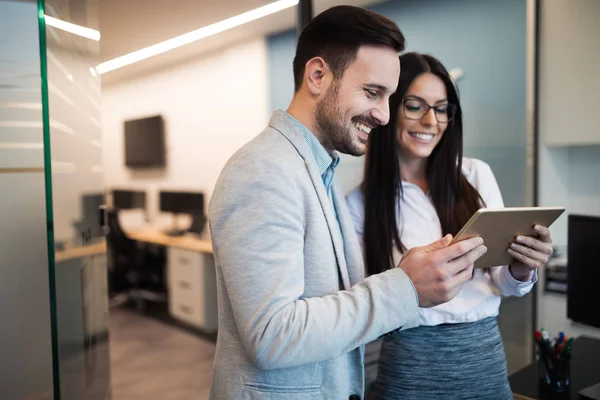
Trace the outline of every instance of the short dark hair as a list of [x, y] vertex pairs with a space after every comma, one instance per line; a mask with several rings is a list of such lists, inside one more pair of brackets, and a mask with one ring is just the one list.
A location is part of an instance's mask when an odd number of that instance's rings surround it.
[[340, 79], [345, 70], [355, 59], [359, 48], [364, 45], [372, 45], [392, 48], [399, 53], [405, 49], [405, 38], [395, 22], [381, 15], [362, 8], [350, 6], [335, 6], [323, 12], [310, 21], [301, 33], [298, 40], [293, 67], [295, 89], [296, 93], [302, 85], [306, 62], [315, 57], [322, 57], [329, 66], [335, 79]]

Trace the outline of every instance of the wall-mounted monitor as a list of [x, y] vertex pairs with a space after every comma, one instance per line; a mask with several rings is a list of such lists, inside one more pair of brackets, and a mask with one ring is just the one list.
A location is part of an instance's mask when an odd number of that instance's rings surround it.
[[124, 121], [125, 166], [132, 168], [151, 168], [164, 167], [166, 162], [164, 128], [164, 122], [161, 115], [146, 118]]

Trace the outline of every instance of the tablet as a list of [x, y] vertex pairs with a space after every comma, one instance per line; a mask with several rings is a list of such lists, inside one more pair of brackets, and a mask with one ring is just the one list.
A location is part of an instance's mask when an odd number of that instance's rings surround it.
[[483, 208], [478, 210], [455, 236], [452, 243], [478, 236], [483, 238], [484, 244], [487, 248], [487, 252], [475, 262], [474, 268], [484, 268], [511, 264], [513, 259], [507, 252], [508, 247], [517, 235], [538, 236], [532, 227], [537, 224], [548, 227], [565, 211], [565, 207], [517, 207], [497, 209]]

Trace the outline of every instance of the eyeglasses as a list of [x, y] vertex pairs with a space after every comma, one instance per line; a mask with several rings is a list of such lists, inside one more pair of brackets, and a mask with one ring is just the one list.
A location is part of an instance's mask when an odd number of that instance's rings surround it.
[[428, 114], [430, 109], [434, 109], [435, 116], [438, 123], [447, 123], [453, 118], [457, 110], [457, 106], [453, 104], [444, 104], [431, 106], [419, 98], [414, 98], [408, 97], [402, 99], [402, 107], [404, 116], [409, 119], [414, 120], [420, 120]]

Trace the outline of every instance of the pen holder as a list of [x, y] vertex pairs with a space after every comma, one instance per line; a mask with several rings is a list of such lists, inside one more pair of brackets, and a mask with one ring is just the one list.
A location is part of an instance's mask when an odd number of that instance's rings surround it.
[[571, 358], [569, 357], [564, 359], [552, 357], [548, 358], [541, 354], [540, 353], [539, 364], [540, 390], [547, 398], [556, 399], [561, 399], [570, 392], [571, 380]]

